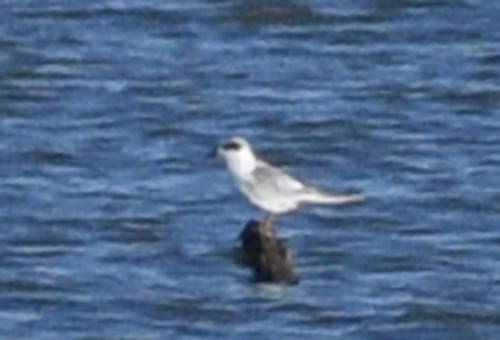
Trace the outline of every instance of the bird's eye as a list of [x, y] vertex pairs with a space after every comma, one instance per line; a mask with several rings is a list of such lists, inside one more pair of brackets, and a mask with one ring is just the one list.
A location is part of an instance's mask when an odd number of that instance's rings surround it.
[[226, 143], [221, 147], [225, 150], [234, 150], [236, 151], [240, 149], [241, 147], [242, 146], [238, 143], [234, 141], [230, 141]]

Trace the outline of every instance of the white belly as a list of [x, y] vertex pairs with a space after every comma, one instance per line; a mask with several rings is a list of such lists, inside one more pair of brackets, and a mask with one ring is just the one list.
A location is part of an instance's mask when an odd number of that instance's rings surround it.
[[294, 197], [286, 196], [282, 195], [271, 188], [266, 188], [259, 186], [249, 185], [246, 183], [242, 183], [239, 187], [242, 192], [247, 196], [252, 203], [260, 208], [265, 211], [274, 214], [280, 214], [288, 212], [297, 209], [299, 203]]

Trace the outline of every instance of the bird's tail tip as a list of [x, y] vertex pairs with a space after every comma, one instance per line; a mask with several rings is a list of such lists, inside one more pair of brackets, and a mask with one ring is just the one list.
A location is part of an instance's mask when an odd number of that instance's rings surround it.
[[359, 202], [366, 200], [366, 196], [360, 193], [326, 193], [320, 192], [322, 193], [316, 193], [313, 195], [309, 195], [309, 197], [306, 197], [306, 201], [310, 203], [325, 204], [345, 204]]
[[364, 195], [360, 193], [349, 193], [345, 194], [327, 194], [332, 204], [342, 204], [360, 202], [365, 200], [366, 199], [365, 195]]

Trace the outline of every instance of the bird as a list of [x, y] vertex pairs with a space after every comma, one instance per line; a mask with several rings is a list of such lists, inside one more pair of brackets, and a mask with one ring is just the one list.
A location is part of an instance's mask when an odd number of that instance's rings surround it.
[[251, 202], [265, 213], [262, 223], [271, 229], [275, 215], [280, 215], [294, 211], [304, 204], [344, 204], [364, 200], [364, 195], [357, 193], [347, 194], [328, 192], [307, 184], [257, 156], [249, 142], [241, 137], [234, 137], [220, 145], [217, 149], [217, 154], [223, 158], [230, 173], [237, 187]]

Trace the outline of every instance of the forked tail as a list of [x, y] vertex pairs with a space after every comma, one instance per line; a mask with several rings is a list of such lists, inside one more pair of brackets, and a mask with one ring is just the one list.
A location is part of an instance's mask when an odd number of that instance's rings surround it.
[[303, 194], [300, 200], [305, 203], [322, 204], [343, 204], [357, 202], [362, 201], [366, 198], [362, 194], [354, 193], [329, 193], [317, 190], [309, 190]]

